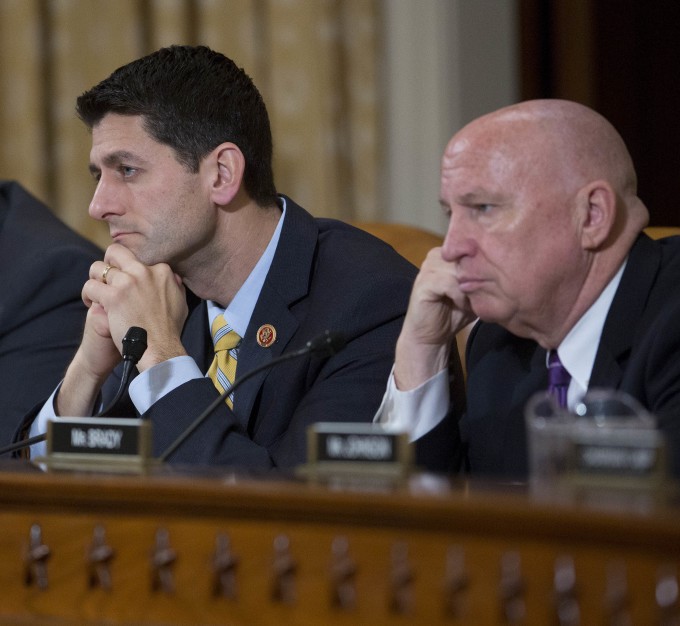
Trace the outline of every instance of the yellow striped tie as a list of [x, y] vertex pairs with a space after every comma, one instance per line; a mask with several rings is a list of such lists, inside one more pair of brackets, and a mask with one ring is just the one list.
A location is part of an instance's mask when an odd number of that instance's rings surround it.
[[[237, 362], [237, 348], [240, 343], [241, 338], [226, 321], [221, 313], [213, 321], [211, 330], [215, 352], [215, 357], [208, 371], [208, 375], [217, 389], [221, 394], [232, 386], [235, 378]], [[226, 398], [227, 405], [233, 409], [233, 393]]]

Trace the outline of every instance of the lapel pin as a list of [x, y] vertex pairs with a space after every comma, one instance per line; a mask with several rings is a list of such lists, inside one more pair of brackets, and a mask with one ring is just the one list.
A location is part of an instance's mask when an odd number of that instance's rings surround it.
[[257, 342], [260, 347], [267, 348], [271, 346], [275, 342], [276, 338], [276, 329], [272, 325], [268, 324], [264, 324], [258, 329], [257, 334]]

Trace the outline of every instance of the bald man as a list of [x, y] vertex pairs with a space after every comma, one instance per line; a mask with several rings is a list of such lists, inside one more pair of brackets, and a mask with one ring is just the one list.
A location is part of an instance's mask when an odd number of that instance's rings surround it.
[[[430, 252], [416, 280], [397, 347], [393, 375], [376, 420], [408, 428], [417, 444], [419, 462], [432, 469], [456, 469], [466, 465], [473, 473], [518, 478], [526, 476], [528, 463], [524, 416], [525, 403], [536, 392], [548, 388], [548, 355], [556, 352], [567, 372], [566, 405], [572, 408], [589, 388], [614, 388], [631, 394], [656, 416], [669, 442], [674, 474], [680, 473], [680, 236], [655, 242], [642, 233], [649, 213], [636, 194], [636, 175], [628, 150], [612, 125], [593, 110], [570, 101], [536, 100], [504, 108], [473, 121], [450, 140], [442, 159], [440, 203], [450, 222], [443, 246]], [[455, 335], [474, 318], [480, 318], [467, 343], [467, 400], [464, 405], [462, 376], [450, 369], [455, 359]]]

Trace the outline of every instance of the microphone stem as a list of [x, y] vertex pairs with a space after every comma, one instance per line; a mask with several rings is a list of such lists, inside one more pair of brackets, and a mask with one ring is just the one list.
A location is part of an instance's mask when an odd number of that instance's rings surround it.
[[114, 397], [107, 407], [106, 407], [95, 416], [97, 417], [109, 417], [108, 413], [116, 406], [128, 387], [128, 382], [134, 366], [137, 363], [128, 358], [124, 360], [123, 369], [121, 376], [121, 381], [118, 389]]
[[1, 455], [21, 449], [46, 440], [47, 436], [47, 433], [43, 433], [27, 439], [25, 439], [10, 445], [0, 448], [0, 455]]

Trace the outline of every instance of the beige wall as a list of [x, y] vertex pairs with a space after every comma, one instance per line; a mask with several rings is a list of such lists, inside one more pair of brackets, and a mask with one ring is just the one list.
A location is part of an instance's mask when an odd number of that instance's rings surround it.
[[106, 230], [87, 217], [87, 206], [94, 186], [87, 172], [89, 135], [73, 113], [74, 98], [120, 65], [162, 45], [174, 43], [205, 43], [232, 57], [252, 75], [267, 101], [274, 133], [276, 186], [289, 194], [315, 214], [352, 219], [380, 219], [422, 224], [439, 231], [442, 227], [437, 205], [439, 155], [447, 138], [467, 117], [514, 96], [512, 37], [514, 0], [148, 0], [0, 0], [0, 178], [15, 178], [48, 203], [72, 226], [103, 245], [107, 243]]
[[382, 88], [386, 98], [384, 148], [386, 161], [381, 173], [386, 202], [383, 219], [419, 225], [443, 234], [446, 226], [439, 207], [439, 163], [444, 147], [455, 131], [477, 116], [516, 101], [519, 93], [517, 63], [516, 0], [426, 0], [422, 2], [407, 0], [383, 0], [386, 36], [385, 59], [386, 72]]

